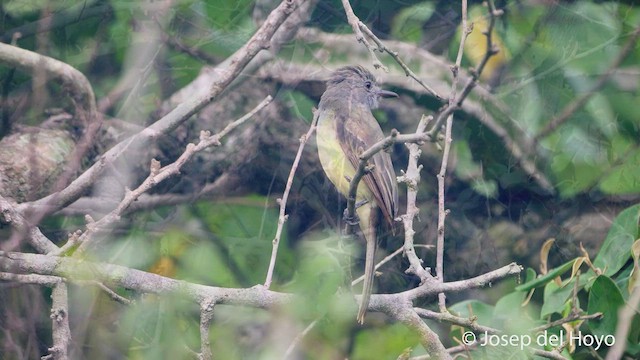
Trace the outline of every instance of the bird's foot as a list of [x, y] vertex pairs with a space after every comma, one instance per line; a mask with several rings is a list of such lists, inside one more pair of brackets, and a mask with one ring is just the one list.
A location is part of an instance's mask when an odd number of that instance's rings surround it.
[[[356, 213], [354, 216], [349, 216], [348, 211], [348, 209], [345, 209], [343, 213], [343, 218], [345, 222], [349, 225], [354, 226], [359, 224], [359, 218]], [[355, 203], [355, 209], [357, 209], [364, 205], [368, 203], [370, 201], [365, 199], [365, 200], [360, 201]]]
[[359, 224], [359, 218], [356, 213], [354, 216], [349, 216], [348, 211], [346, 208], [343, 213], [343, 218], [345, 222], [346, 223], [351, 226], [354, 226]]

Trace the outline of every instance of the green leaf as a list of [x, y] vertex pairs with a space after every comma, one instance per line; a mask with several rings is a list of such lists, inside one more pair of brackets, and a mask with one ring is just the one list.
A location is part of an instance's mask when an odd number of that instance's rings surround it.
[[556, 277], [561, 275], [568, 271], [572, 268], [573, 262], [576, 260], [572, 260], [564, 264], [559, 267], [553, 269], [546, 274], [532, 281], [528, 281], [527, 283], [520, 285], [515, 288], [516, 291], [528, 291], [534, 288], [541, 286], [545, 284]]
[[477, 318], [478, 323], [483, 324], [487, 324], [491, 323], [494, 318], [494, 306], [485, 303], [478, 300], [467, 300], [453, 305], [449, 307], [449, 310], [454, 313], [461, 317], [469, 318], [473, 316]]
[[188, 281], [210, 284], [214, 284], [218, 286], [234, 287], [241, 286], [235, 275], [231, 270], [224, 258], [224, 254], [221, 254], [211, 243], [201, 242], [196, 245], [188, 247], [180, 257], [180, 268], [176, 278], [184, 279]]
[[576, 127], [564, 127], [556, 131], [542, 143], [555, 153], [550, 163], [550, 167], [557, 179], [556, 185], [558, 188], [562, 197], [567, 198], [586, 191], [596, 184], [603, 175], [605, 164], [609, 163], [606, 157], [606, 153], [594, 139], [587, 133], [581, 129]]
[[535, 270], [535, 269], [529, 267], [529, 268], [526, 269], [526, 272], [525, 283], [527, 283], [536, 279], [537, 274]]
[[434, 7], [433, 3], [427, 2], [422, 2], [415, 5], [409, 6], [400, 10], [394, 18], [391, 25], [391, 35], [399, 40], [417, 43], [420, 41], [422, 33], [422, 25], [427, 21], [434, 11]]
[[408, 347], [416, 347], [419, 343], [419, 339], [417, 333], [400, 324], [394, 324], [389, 326], [373, 328], [358, 332], [355, 341], [352, 359], [394, 359]]
[[3, 5], [3, 10], [5, 12], [13, 17], [21, 17], [29, 15], [29, 14], [38, 13], [45, 9], [49, 12], [55, 12], [72, 7], [77, 8], [86, 8], [92, 6], [95, 1], [85, 1], [81, 4], [79, 4], [69, 0], [7, 0]]
[[[221, 255], [221, 259], [232, 268], [243, 284], [254, 285], [264, 281], [270, 257], [272, 245], [271, 241], [274, 237], [278, 221], [278, 209], [260, 196], [249, 196], [235, 200], [233, 204], [212, 203], [204, 201], [197, 203], [194, 208], [198, 216], [202, 217], [208, 226], [213, 236], [211, 240]], [[281, 269], [286, 270], [292, 261], [292, 254], [287, 251], [286, 223], [282, 235], [276, 270], [276, 277]]]
[[602, 270], [605, 275], [612, 275], [618, 272], [622, 267], [631, 257], [631, 247], [634, 241], [638, 239], [639, 233], [640, 205], [639, 204], [623, 210], [615, 219], [600, 250], [593, 262], [594, 266]]
[[[618, 311], [624, 304], [624, 300], [621, 291], [609, 277], [601, 275], [597, 277], [593, 284], [589, 293], [588, 306], [588, 314], [594, 314], [600, 311], [603, 315], [602, 319], [588, 320], [589, 326], [595, 336], [601, 336], [613, 334], [615, 333], [618, 317]], [[621, 338], [616, 340], [624, 341]]]
[[316, 102], [311, 101], [311, 99], [302, 93], [298, 91], [288, 90], [282, 90], [278, 97], [282, 98], [285, 105], [294, 112], [296, 117], [304, 119], [306, 123], [310, 124], [313, 118], [312, 108], [317, 106]]
[[[333, 302], [338, 301], [336, 294], [341, 286], [346, 283], [346, 274], [339, 258], [335, 252], [339, 238], [334, 237], [321, 240], [306, 241], [302, 243], [298, 251], [300, 260], [297, 272], [291, 285], [292, 291], [301, 296], [300, 301], [296, 301], [293, 310], [300, 318], [311, 319], [321, 316], [331, 309], [338, 310]], [[356, 317], [354, 312], [352, 318]]]
[[640, 193], [640, 165], [640, 150], [634, 147], [638, 145], [631, 145], [635, 148], [629, 148], [618, 152], [622, 157], [620, 160], [621, 163], [609, 171], [607, 173], [604, 178], [600, 183], [600, 189], [604, 192], [610, 194], [635, 194]]
[[494, 311], [492, 325], [509, 332], [522, 334], [527, 332], [529, 328], [534, 327], [533, 319], [537, 318], [537, 314], [534, 314], [534, 308], [528, 306], [523, 308], [522, 304], [524, 301], [527, 294], [523, 292], [512, 292], [499, 299], [495, 306]]
[[453, 150], [457, 161], [454, 170], [458, 177], [466, 181], [471, 183], [471, 186], [475, 192], [483, 196], [490, 198], [497, 196], [498, 188], [497, 182], [492, 179], [487, 179], [484, 177], [482, 165], [479, 163], [474, 161], [472, 153], [468, 142], [464, 140], [453, 142]]
[[225, 30], [237, 30], [240, 25], [245, 19], [249, 19], [253, 8], [251, 0], [239, 0], [231, 2], [227, 0], [208, 0], [205, 4], [206, 13], [211, 21], [211, 24], [217, 28]]
[[562, 314], [567, 300], [568, 300], [572, 293], [573, 289], [573, 281], [561, 287], [554, 281], [549, 281], [545, 287], [544, 292], [544, 301], [542, 305], [540, 317], [545, 317], [553, 313]]

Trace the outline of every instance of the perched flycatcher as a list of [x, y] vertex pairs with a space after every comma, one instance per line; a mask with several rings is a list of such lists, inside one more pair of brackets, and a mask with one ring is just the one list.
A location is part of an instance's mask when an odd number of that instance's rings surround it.
[[[324, 172], [342, 195], [348, 196], [350, 180], [354, 177], [360, 161], [359, 156], [377, 142], [385, 137], [371, 110], [378, 107], [379, 97], [398, 97], [396, 93], [380, 89], [373, 75], [361, 66], [348, 66], [336, 70], [327, 82], [327, 88], [321, 98], [318, 111], [317, 138], [318, 153]], [[359, 224], [366, 241], [365, 270], [362, 298], [357, 317], [358, 323], [363, 323], [371, 295], [374, 275], [374, 259], [376, 244], [376, 227], [381, 214], [392, 227], [397, 211], [398, 199], [396, 178], [389, 153], [382, 151], [375, 154], [368, 162], [373, 166], [358, 185], [356, 200]]]

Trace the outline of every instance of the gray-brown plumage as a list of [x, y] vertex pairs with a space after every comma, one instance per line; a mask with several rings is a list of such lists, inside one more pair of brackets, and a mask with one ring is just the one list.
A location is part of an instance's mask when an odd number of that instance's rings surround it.
[[[361, 66], [349, 66], [335, 70], [327, 84], [327, 88], [320, 101], [317, 134], [318, 151], [323, 170], [342, 195], [348, 196], [349, 182], [354, 176], [359, 163], [359, 156], [377, 142], [385, 137], [371, 110], [377, 108], [379, 97], [394, 97], [398, 94], [380, 89], [371, 73]], [[362, 298], [357, 319], [362, 324], [369, 303], [373, 282], [376, 239], [376, 227], [380, 213], [391, 226], [397, 213], [398, 198], [396, 177], [389, 154], [381, 150], [368, 161], [374, 167], [363, 178], [357, 189], [356, 203], [367, 201], [356, 210], [360, 223], [360, 227], [367, 243], [365, 259], [365, 272]]]

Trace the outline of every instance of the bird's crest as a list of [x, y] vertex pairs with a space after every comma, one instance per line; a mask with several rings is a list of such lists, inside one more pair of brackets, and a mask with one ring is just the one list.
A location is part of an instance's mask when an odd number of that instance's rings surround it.
[[328, 85], [335, 85], [340, 83], [350, 78], [358, 77], [358, 80], [368, 80], [375, 83], [376, 81], [374, 75], [362, 66], [346, 66], [336, 70], [328, 81]]

